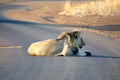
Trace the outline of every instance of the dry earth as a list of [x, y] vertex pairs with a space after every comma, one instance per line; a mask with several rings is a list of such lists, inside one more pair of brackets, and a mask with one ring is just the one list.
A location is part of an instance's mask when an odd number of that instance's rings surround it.
[[120, 17], [111, 17], [95, 16], [95, 15], [83, 17], [79, 17], [65, 16], [59, 15], [58, 13], [62, 11], [64, 6], [64, 2], [60, 1], [48, 1], [50, 2], [46, 1], [38, 1], [40, 2], [36, 1], [38, 2], [26, 2], [12, 3], [15, 4], [19, 5], [28, 6], [25, 8], [13, 9], [5, 12], [5, 16], [8, 18], [12, 19], [21, 20], [36, 22], [38, 22], [44, 24], [61, 24], [68, 25], [72, 27], [74, 26], [76, 30], [77, 29], [87, 31], [93, 32], [99, 34], [115, 38], [119, 40], [120, 40]]

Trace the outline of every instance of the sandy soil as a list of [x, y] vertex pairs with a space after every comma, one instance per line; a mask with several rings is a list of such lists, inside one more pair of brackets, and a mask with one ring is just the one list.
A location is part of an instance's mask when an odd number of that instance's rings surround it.
[[[7, 18], [11, 18], [13, 19], [29, 21], [42, 23], [43, 24], [58, 24], [71, 25], [75, 27], [75, 29], [84, 30], [84, 31], [88, 31], [103, 35], [115, 38], [119, 40], [120, 40], [120, 17], [110, 17], [96, 16], [92, 15], [94, 16], [79, 17], [65, 16], [64, 16], [57, 14], [60, 12], [61, 12], [64, 6], [64, 2], [58, 2], [52, 1], [50, 2], [41, 1], [37, 2], [27, 2], [13, 3], [19, 5], [27, 6], [29, 7], [18, 9], [13, 9], [6, 12], [5, 11], [5, 15]], [[71, 27], [70, 28], [71, 30]]]

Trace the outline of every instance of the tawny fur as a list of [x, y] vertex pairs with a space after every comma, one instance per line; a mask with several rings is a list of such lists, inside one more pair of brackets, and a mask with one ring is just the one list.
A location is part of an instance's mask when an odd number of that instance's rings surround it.
[[[79, 46], [83, 47], [85, 44], [83, 40], [81, 40], [82, 38], [80, 36], [80, 32], [78, 31], [73, 31], [69, 32], [64, 32], [59, 35], [57, 39], [50, 39], [38, 42], [32, 43], [28, 49], [28, 54], [34, 56], [49, 56], [53, 55], [57, 56], [61, 55], [65, 56], [69, 56], [73, 55], [73, 50], [77, 49], [78, 50], [79, 50]], [[77, 38], [74, 37], [77, 36]]]

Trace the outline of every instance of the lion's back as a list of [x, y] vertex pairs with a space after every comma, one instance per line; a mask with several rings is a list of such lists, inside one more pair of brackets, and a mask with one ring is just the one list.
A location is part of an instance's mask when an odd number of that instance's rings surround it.
[[[28, 54], [31, 55], [35, 56], [39, 56], [52, 55], [53, 53], [52, 52], [53, 52], [55, 47], [56, 41], [52, 39], [47, 40], [38, 42], [32, 43], [28, 49]], [[51, 50], [52, 50], [52, 51], [51, 51]]]

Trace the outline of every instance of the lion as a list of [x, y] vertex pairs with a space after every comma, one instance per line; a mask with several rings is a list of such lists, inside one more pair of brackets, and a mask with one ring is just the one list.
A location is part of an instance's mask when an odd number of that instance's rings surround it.
[[79, 50], [84, 46], [85, 46], [85, 43], [83, 39], [80, 34], [82, 32], [78, 31], [70, 31], [68, 32], [64, 32], [59, 35], [57, 39], [50, 39], [42, 41], [32, 43], [28, 49], [28, 54], [32, 56], [53, 56], [51, 55], [58, 56], [90, 56], [91, 54], [87, 52], [83, 52]]

